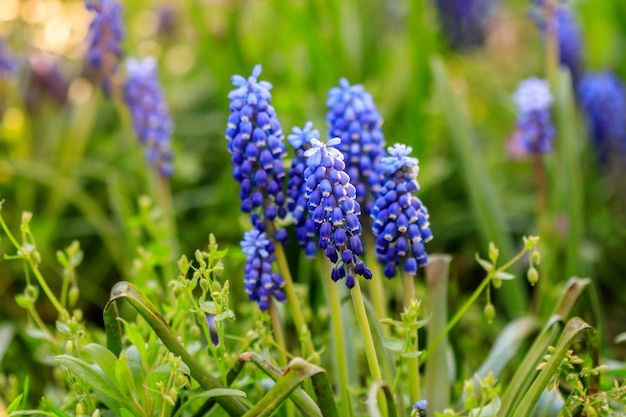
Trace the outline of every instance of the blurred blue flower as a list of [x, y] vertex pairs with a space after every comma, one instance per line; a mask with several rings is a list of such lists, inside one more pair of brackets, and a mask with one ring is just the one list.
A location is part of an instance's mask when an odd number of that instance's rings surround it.
[[106, 95], [110, 95], [112, 86], [112, 78], [117, 71], [118, 63], [122, 55], [122, 51], [121, 47], [123, 35], [122, 24], [122, 9], [120, 4], [114, 0], [85, 0], [85, 5], [88, 10], [96, 13], [89, 27], [89, 44], [87, 54], [87, 60], [89, 67], [96, 71], [101, 82], [103, 90]]
[[[252, 222], [255, 228], [265, 231], [265, 220], [283, 219], [287, 215], [286, 198], [283, 188], [285, 173], [282, 159], [286, 156], [283, 132], [274, 109], [270, 104], [272, 84], [264, 81], [256, 81], [261, 72], [261, 66], [256, 64], [249, 78], [236, 75], [230, 79], [236, 88], [228, 94], [230, 114], [226, 131], [226, 137], [233, 167], [233, 176], [240, 184], [241, 211], [250, 213]], [[276, 231], [276, 239], [285, 245], [287, 242], [287, 232], [282, 228]]]
[[421, 417], [427, 417], [427, 404], [428, 406], [427, 400], [419, 400], [412, 405], [412, 416]]
[[599, 73], [588, 73], [582, 76], [578, 84], [577, 91], [579, 102], [586, 115], [589, 130], [601, 162], [606, 163], [612, 153], [617, 157], [625, 158], [626, 154], [626, 88], [623, 82], [614, 74], [610, 72], [603, 72]]
[[141, 144], [145, 146], [146, 159], [160, 171], [161, 175], [168, 177], [172, 175], [173, 168], [171, 163], [173, 155], [171, 149], [171, 136], [173, 127], [166, 101], [158, 79], [156, 59], [150, 57], [140, 60], [131, 58], [126, 61], [126, 65], [128, 76], [123, 88], [124, 99], [131, 112], [133, 128]]
[[483, 45], [486, 35], [491, 10], [496, 0], [434, 0], [436, 5], [444, 36], [451, 48], [460, 51], [472, 50]]
[[294, 156], [291, 167], [288, 172], [287, 193], [287, 207], [294, 219], [297, 240], [299, 244], [305, 251], [306, 256], [310, 258], [316, 257], [317, 247], [315, 236], [315, 229], [312, 218], [308, 215], [307, 200], [304, 196], [305, 192], [304, 185], [304, 172], [307, 165], [305, 151], [311, 148], [311, 139], [319, 139], [320, 135], [318, 130], [313, 128], [312, 122], [307, 122], [303, 128], [295, 127], [291, 130], [294, 132], [286, 137], [294, 149]]
[[0, 36], [0, 79], [9, 77], [14, 74], [17, 69], [17, 63], [5, 40]]
[[307, 158], [307, 167], [304, 174], [305, 180], [305, 197], [307, 201], [309, 213], [312, 219], [310, 232], [319, 238], [318, 245], [324, 250], [326, 255], [335, 265], [331, 273], [331, 278], [335, 281], [346, 277], [346, 287], [351, 288], [355, 286], [355, 275], [359, 275], [367, 279], [372, 278], [372, 273], [359, 258], [363, 253], [363, 248], [360, 238], [362, 228], [358, 217], [360, 213], [360, 206], [356, 199], [356, 189], [350, 182], [350, 178], [345, 171], [346, 166], [343, 160], [343, 155], [335, 146], [340, 144], [340, 138], [333, 138], [326, 144], [312, 137], [310, 141], [311, 147], [303, 153]]
[[520, 82], [513, 98], [518, 108], [518, 115], [515, 130], [508, 145], [509, 154], [514, 158], [520, 158], [530, 154], [551, 152], [553, 147], [553, 139], [555, 135], [555, 130], [552, 124], [550, 109], [552, 102], [552, 95], [547, 81], [533, 77]]
[[[583, 49], [583, 38], [581, 29], [574, 15], [569, 7], [563, 4], [557, 4], [554, 6], [544, 0], [532, 0], [535, 6], [531, 10], [531, 16], [536, 22], [539, 28], [545, 36], [546, 32], [556, 25], [556, 31], [559, 53], [559, 60], [560, 64], [568, 68], [572, 76], [573, 80], [577, 80], [581, 73]], [[553, 15], [553, 23], [551, 26], [549, 16]], [[548, 10], [547, 3], [552, 6], [554, 10]]]
[[385, 265], [384, 273], [387, 278], [395, 277], [398, 267], [403, 267], [405, 272], [411, 275], [415, 275], [418, 268], [426, 265], [428, 261], [427, 254], [424, 247], [424, 243], [432, 239], [428, 221], [429, 215], [427, 209], [415, 195], [420, 190], [416, 179], [418, 172], [418, 160], [409, 156], [412, 148], [401, 144], [397, 144], [388, 148], [389, 156], [382, 159], [385, 182], [379, 193], [371, 214], [373, 222], [372, 231], [377, 240], [376, 252], [378, 261]]
[[344, 156], [346, 171], [357, 191], [357, 199], [361, 204], [365, 203], [365, 208], [368, 213], [379, 189], [381, 180], [377, 166], [384, 153], [384, 138], [381, 127], [382, 121], [371, 95], [365, 91], [362, 85], [350, 85], [346, 79], [342, 78], [339, 82], [340, 86], [331, 88], [328, 93], [327, 104], [329, 110], [326, 116], [329, 127], [329, 136], [333, 138], [337, 137], [341, 139], [340, 149]]
[[268, 310], [270, 305], [270, 295], [280, 302], [284, 302], [286, 298], [285, 294], [281, 290], [284, 285], [284, 280], [280, 274], [273, 272], [273, 264], [276, 260], [274, 250], [274, 243], [262, 232], [255, 228], [245, 233], [241, 245], [243, 253], [247, 255], [244, 271], [245, 292], [248, 294], [250, 301], [256, 301], [262, 311]]

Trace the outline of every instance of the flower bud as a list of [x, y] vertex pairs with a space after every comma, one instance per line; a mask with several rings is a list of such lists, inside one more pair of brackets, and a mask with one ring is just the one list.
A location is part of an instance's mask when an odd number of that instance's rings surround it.
[[495, 308], [492, 303], [488, 303], [485, 307], [484, 310], [484, 314], [489, 324], [490, 323], [491, 324], [496, 315]]
[[499, 251], [498, 249], [493, 242], [490, 242], [489, 247], [489, 258], [494, 265], [495, 265], [499, 255]]
[[537, 269], [533, 266], [532, 266], [528, 269], [527, 276], [528, 282], [533, 286], [537, 283], [539, 276], [538, 278], [538, 273]]

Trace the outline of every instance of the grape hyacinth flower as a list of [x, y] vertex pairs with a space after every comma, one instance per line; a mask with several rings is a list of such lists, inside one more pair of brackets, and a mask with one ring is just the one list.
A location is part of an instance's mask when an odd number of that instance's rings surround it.
[[110, 95], [112, 86], [112, 79], [117, 70], [118, 62], [122, 55], [121, 45], [123, 36], [122, 25], [122, 9], [120, 4], [114, 0], [85, 0], [86, 9], [95, 13], [95, 15], [89, 27], [89, 43], [87, 55], [87, 60], [89, 67], [96, 71], [100, 79], [103, 90], [106, 95]]
[[145, 148], [146, 159], [159, 170], [160, 174], [166, 177], [171, 176], [173, 171], [172, 165], [171, 136], [173, 127], [166, 101], [158, 79], [156, 60], [152, 57], [141, 60], [129, 58], [126, 62], [128, 78], [124, 85], [124, 99], [131, 112], [133, 128], [140, 142]]
[[262, 311], [267, 311], [270, 306], [270, 296], [281, 302], [285, 301], [286, 297], [282, 290], [285, 283], [281, 275], [277, 273], [273, 272], [272, 265], [276, 260], [274, 250], [274, 244], [264, 233], [253, 227], [253, 229], [245, 233], [241, 245], [243, 253], [247, 255], [244, 271], [245, 290], [249, 297], [249, 301], [256, 301]]
[[402, 267], [407, 274], [411, 276], [416, 274], [418, 268], [427, 265], [428, 258], [423, 244], [433, 238], [428, 221], [429, 215], [427, 209], [415, 195], [420, 190], [416, 178], [419, 170], [418, 159], [408, 156], [413, 148], [400, 144], [388, 148], [389, 156], [382, 159], [381, 167], [384, 173], [385, 182], [381, 189], [371, 214], [373, 221], [372, 231], [377, 240], [376, 252], [378, 261], [385, 265], [384, 273], [387, 278], [391, 278], [395, 276], [398, 267]]
[[577, 92], [580, 105], [586, 114], [589, 130], [601, 162], [606, 163], [611, 152], [626, 158], [626, 88], [624, 84], [615, 74], [608, 72], [594, 74], [590, 73], [583, 76], [578, 85]]
[[420, 417], [427, 417], [427, 404], [428, 406], [427, 400], [421, 400], [416, 402], [412, 405], [412, 409], [411, 416]]
[[435, 0], [435, 4], [437, 9], [440, 22], [442, 26], [443, 34], [451, 48], [460, 51], [468, 51], [482, 46], [486, 37], [487, 26], [494, 0]]
[[15, 72], [17, 68], [17, 64], [13, 55], [6, 43], [6, 41], [0, 36], [0, 79], [7, 78], [11, 76]]
[[[556, 26], [556, 35], [559, 52], [559, 60], [560, 64], [568, 68], [575, 82], [580, 75], [582, 63], [583, 45], [583, 38], [581, 29], [574, 16], [571, 9], [567, 5], [559, 4], [553, 6], [545, 0], [533, 0], [536, 6], [531, 11], [531, 15], [544, 35], [552, 27]], [[553, 24], [550, 25], [549, 16], [553, 16]], [[547, 10], [548, 3], [552, 8], [552, 10]]]
[[304, 173], [307, 165], [306, 160], [305, 151], [311, 148], [311, 139], [319, 140], [320, 136], [319, 131], [313, 128], [312, 122], [307, 122], [303, 128], [295, 127], [292, 129], [293, 133], [287, 136], [288, 141], [294, 149], [294, 156], [291, 167], [288, 172], [287, 193], [287, 208], [294, 219], [295, 226], [298, 243], [305, 251], [305, 255], [309, 258], [315, 257], [317, 250], [317, 245], [315, 237], [315, 228], [313, 220], [308, 214], [307, 201], [305, 197], [304, 178]]
[[546, 153], [551, 152], [553, 147], [553, 139], [555, 135], [555, 130], [552, 124], [550, 109], [553, 98], [547, 81], [533, 77], [521, 82], [513, 97], [518, 109], [517, 126], [508, 145], [509, 154], [514, 158], [518, 159], [529, 154]]
[[381, 129], [382, 121], [371, 95], [360, 85], [350, 85], [346, 79], [342, 78], [339, 82], [339, 87], [333, 87], [328, 91], [327, 106], [329, 110], [326, 116], [329, 127], [329, 134], [331, 138], [339, 137], [341, 140], [340, 149], [343, 155], [347, 173], [356, 189], [357, 199], [361, 204], [365, 203], [366, 212], [369, 212], [370, 206], [377, 193], [381, 181], [377, 166], [384, 155], [384, 136]]
[[[274, 109], [270, 104], [272, 85], [265, 81], [256, 81], [261, 72], [261, 65], [256, 65], [248, 79], [236, 74], [230, 79], [236, 88], [227, 95], [230, 100], [230, 114], [226, 131], [226, 137], [233, 167], [233, 176], [240, 184], [241, 211], [250, 213], [252, 222], [255, 228], [265, 231], [265, 220], [284, 219], [287, 213], [286, 198], [283, 188], [285, 171], [282, 160], [286, 155], [286, 148], [283, 142], [284, 136]], [[282, 228], [276, 231], [276, 239], [283, 244], [287, 244], [287, 232]]]
[[345, 171], [346, 165], [343, 160], [343, 155], [335, 146], [340, 145], [340, 138], [330, 139], [326, 145], [313, 137], [310, 142], [311, 146], [304, 154], [307, 158], [307, 167], [304, 174], [305, 178], [305, 197], [308, 202], [308, 210], [313, 220], [316, 235], [319, 239], [318, 243], [334, 266], [331, 273], [331, 277], [335, 282], [345, 277], [347, 287], [352, 289], [355, 285], [355, 274], [371, 280], [372, 273], [359, 258], [363, 253], [363, 248], [360, 238], [362, 228], [358, 217], [360, 213], [360, 206], [356, 199], [356, 189], [350, 182], [350, 178]]

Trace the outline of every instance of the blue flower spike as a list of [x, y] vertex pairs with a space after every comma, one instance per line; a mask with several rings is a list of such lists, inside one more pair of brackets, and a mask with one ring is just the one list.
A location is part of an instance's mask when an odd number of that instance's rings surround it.
[[315, 138], [310, 138], [311, 147], [303, 153], [307, 158], [307, 167], [304, 174], [305, 182], [305, 197], [307, 201], [307, 208], [312, 220], [312, 231], [318, 239], [318, 245], [334, 265], [330, 275], [333, 282], [346, 277], [345, 283], [348, 288], [353, 288], [355, 284], [356, 274], [366, 279], [371, 279], [372, 273], [359, 257], [363, 254], [363, 247], [360, 238], [362, 228], [358, 217], [361, 212], [360, 205], [356, 199], [356, 189], [350, 182], [350, 177], [345, 171], [346, 165], [343, 159], [343, 155], [337, 147], [341, 142], [340, 138], [330, 139], [326, 144]]
[[[286, 152], [283, 132], [274, 109], [271, 105], [271, 83], [257, 80], [261, 72], [261, 65], [256, 65], [248, 79], [236, 74], [230, 79], [236, 88], [229, 93], [228, 97], [230, 101], [230, 114], [226, 131], [226, 137], [233, 167], [233, 176], [240, 184], [241, 211], [250, 214], [253, 226], [261, 231], [265, 231], [267, 221], [273, 221], [277, 219], [284, 219], [287, 213], [287, 201], [283, 188], [285, 173], [283, 162]], [[287, 244], [287, 232], [281, 228], [276, 231], [276, 239], [283, 244]]]
[[17, 68], [17, 63], [13, 54], [10, 50], [5, 40], [0, 36], [0, 79], [8, 78], [16, 72]]
[[491, 11], [496, 2], [495, 0], [434, 0], [443, 32], [443, 34], [451, 48], [458, 51], [470, 51], [483, 45], [487, 35], [488, 25], [492, 14]]
[[626, 159], [626, 88], [623, 82], [614, 73], [608, 72], [590, 73], [583, 75], [578, 85], [577, 92], [581, 107], [586, 115], [589, 131], [598, 155], [600, 163], [605, 164], [619, 161], [611, 161], [611, 157]]
[[131, 112], [133, 128], [140, 142], [145, 148], [146, 159], [159, 170], [160, 174], [166, 177], [171, 176], [173, 172], [172, 163], [171, 138], [173, 126], [164, 94], [158, 79], [157, 64], [154, 58], [150, 57], [140, 60], [131, 58], [126, 61], [126, 65], [128, 76], [123, 88], [124, 99]]
[[118, 68], [118, 63], [122, 55], [122, 51], [121, 46], [123, 37], [122, 22], [122, 9], [120, 4], [115, 0], [85, 0], [85, 5], [87, 9], [95, 14], [89, 28], [89, 42], [87, 54], [87, 62], [90, 68], [96, 71], [100, 79], [103, 90], [108, 97], [111, 93], [113, 78]]
[[245, 233], [241, 245], [243, 253], [247, 255], [244, 271], [245, 292], [247, 293], [250, 301], [256, 301], [262, 311], [267, 311], [270, 306], [270, 297], [274, 297], [277, 301], [284, 302], [286, 297], [282, 290], [285, 283], [281, 275], [273, 271], [273, 265], [276, 261], [274, 243], [264, 233], [253, 227], [253, 229]]
[[331, 88], [328, 93], [327, 106], [329, 110], [326, 116], [329, 127], [329, 134], [331, 138], [337, 137], [341, 139], [339, 148], [343, 155], [347, 173], [356, 189], [357, 199], [361, 204], [365, 204], [366, 214], [370, 210], [379, 188], [381, 180], [377, 166], [384, 155], [384, 136], [381, 129], [382, 121], [371, 95], [366, 91], [362, 85], [351, 85], [346, 79], [341, 78], [338, 87]]
[[513, 97], [518, 109], [518, 115], [516, 123], [516, 129], [511, 137], [508, 146], [509, 154], [516, 160], [528, 155], [548, 153], [552, 151], [555, 132], [551, 119], [551, 107], [553, 99], [547, 80], [532, 77], [521, 82]]
[[418, 159], [408, 156], [412, 151], [411, 147], [401, 144], [396, 144], [388, 149], [389, 156], [382, 159], [381, 166], [385, 181], [381, 188], [377, 199], [371, 213], [371, 217], [373, 221], [372, 230], [377, 242], [376, 252], [378, 261], [385, 266], [384, 273], [387, 278], [393, 278], [401, 266], [407, 274], [412, 276], [416, 274], [418, 268], [427, 265], [428, 259], [424, 244], [433, 238], [429, 225], [429, 215], [426, 208], [415, 194], [420, 190], [416, 179], [419, 170]]
[[427, 400], [419, 400], [412, 405], [412, 409], [411, 416], [414, 417], [427, 417], [427, 404], [428, 406]]

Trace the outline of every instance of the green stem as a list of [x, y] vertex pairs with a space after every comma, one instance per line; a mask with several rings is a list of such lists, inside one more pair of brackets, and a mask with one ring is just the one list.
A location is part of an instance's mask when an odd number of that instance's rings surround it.
[[[355, 285], [350, 291], [355, 309], [357, 320], [364, 340], [365, 350], [368, 365], [373, 382], [383, 382], [382, 375], [377, 355], [369, 322], [366, 311], [358, 277], [355, 280]], [[383, 393], [379, 392], [378, 399], [380, 411], [386, 414], [387, 407], [386, 400]]]
[[288, 300], [288, 304], [293, 318], [302, 347], [303, 356], [309, 358], [311, 363], [316, 364], [320, 364], [320, 359], [318, 354], [315, 350], [311, 339], [311, 335], [301, 310], [299, 300], [296, 293], [291, 275], [282, 244], [279, 242], [275, 242], [275, 254], [279, 270], [285, 282], [284, 290]]
[[[370, 233], [364, 233], [362, 236], [367, 260], [373, 276], [371, 281], [372, 283], [372, 288], [370, 292], [370, 296], [378, 319], [382, 319], [387, 317], [386, 308], [386, 299], [383, 282], [383, 276], [380, 264], [377, 260], [376, 255], [376, 244], [372, 234]], [[389, 327], [387, 326], [382, 327], [384, 336], [389, 336]], [[367, 227], [364, 222], [364, 230], [370, 230], [365, 228]]]
[[[419, 357], [412, 357], [407, 360], [410, 391], [410, 402], [413, 403], [420, 400], [420, 385], [419, 362]], [[413, 276], [406, 273], [403, 268], [402, 273], [402, 280], [404, 292], [404, 308], [408, 309], [415, 297], [415, 289]], [[419, 348], [418, 330], [417, 329], [410, 333], [409, 334], [411, 351], [417, 351]]]
[[342, 316], [340, 295], [337, 286], [338, 284], [333, 282], [329, 279], [332, 266], [326, 255], [321, 255], [325, 267], [321, 269], [327, 273], [322, 279], [326, 292], [330, 309], [331, 326], [335, 351], [335, 361], [337, 368], [338, 381], [341, 397], [341, 405], [342, 415], [347, 416], [352, 416], [352, 411], [348, 387], [350, 386], [348, 364], [346, 353]]
[[460, 319], [477, 299], [485, 288], [489, 285], [493, 277], [499, 273], [505, 271], [520, 259], [523, 255], [527, 253], [528, 249], [525, 247], [520, 251], [514, 257], [500, 267], [489, 272], [470, 297], [456, 313], [448, 323], [444, 330], [435, 338], [428, 350], [423, 351], [419, 358], [422, 363], [426, 360], [430, 351], [435, 349], [436, 347], [457, 323]]
[[[279, 347], [278, 352], [280, 367], [286, 367], [288, 363], [286, 353], [286, 346], [283, 331], [282, 324], [276, 308], [275, 300], [271, 300], [269, 311], [276, 343]], [[291, 401], [285, 401], [285, 409], [287, 417], [295, 417], [295, 412], [294, 403]], [[228, 386], [227, 382], [225, 386]]]

